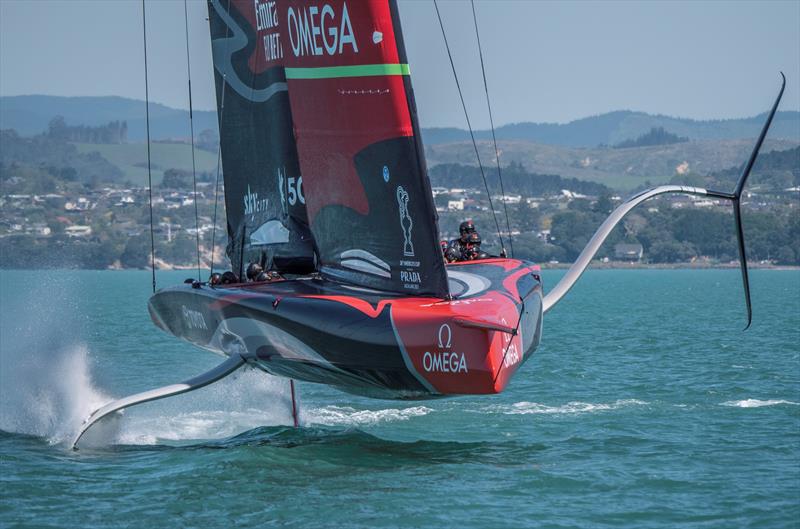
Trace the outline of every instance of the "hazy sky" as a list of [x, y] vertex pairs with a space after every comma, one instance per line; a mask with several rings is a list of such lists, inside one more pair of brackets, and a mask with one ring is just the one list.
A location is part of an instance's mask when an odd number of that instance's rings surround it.
[[[668, 2], [552, 2], [477, 0], [476, 4], [496, 125], [522, 121], [562, 122], [614, 110], [627, 109], [700, 119], [750, 116], [767, 110], [778, 87], [780, 69], [786, 73], [788, 86], [782, 110], [800, 110], [800, 1]], [[137, 0], [0, 0], [0, 94], [113, 95], [144, 99], [141, 2]], [[464, 119], [431, 0], [400, 0], [401, 17], [422, 126], [464, 126]], [[183, 0], [147, 0], [149, 77], [151, 100], [175, 107], [188, 108]], [[440, 5], [474, 126], [488, 126], [470, 5], [464, 0], [442, 0]], [[215, 105], [205, 0], [191, 0], [188, 7], [194, 107], [209, 110]]]

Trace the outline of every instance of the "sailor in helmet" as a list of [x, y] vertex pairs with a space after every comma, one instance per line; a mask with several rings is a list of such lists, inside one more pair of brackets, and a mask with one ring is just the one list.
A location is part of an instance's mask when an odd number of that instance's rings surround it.
[[473, 221], [469, 219], [460, 224], [459, 229], [460, 238], [450, 241], [448, 249], [445, 253], [445, 256], [448, 260], [448, 262], [467, 260], [466, 255], [467, 245], [470, 234], [477, 233]]
[[474, 260], [485, 259], [489, 257], [489, 255], [481, 249], [481, 237], [477, 232], [473, 232], [468, 236], [464, 256], [464, 260]]

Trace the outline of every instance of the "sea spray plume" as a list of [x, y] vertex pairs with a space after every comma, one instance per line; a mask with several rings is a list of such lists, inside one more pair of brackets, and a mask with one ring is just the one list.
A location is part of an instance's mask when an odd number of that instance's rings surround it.
[[[65, 272], [49, 275], [44, 284], [38, 274], [15, 271], [0, 276], [0, 403], [0, 430], [42, 437], [55, 444], [72, 440], [89, 413], [114, 399], [119, 389], [99, 389], [96, 371], [98, 360], [105, 360], [104, 367], [115, 369], [104, 352], [91, 345], [93, 336], [102, 336], [109, 331], [90, 319], [89, 299], [86, 295], [90, 281], [96, 288], [98, 277], [81, 272]], [[245, 370], [238, 375], [195, 393], [190, 397], [149, 404], [138, 411], [107, 417], [84, 440], [85, 445], [131, 444], [152, 443], [159, 439], [173, 440], [206, 439], [230, 436], [247, 429], [265, 425], [292, 424], [290, 392], [288, 382], [254, 370]], [[135, 377], [148, 376], [145, 369], [128, 375]], [[188, 350], [177, 353], [191, 355], [197, 351]]]
[[[84, 341], [85, 322], [75, 297], [75, 275], [52, 274], [45, 285], [32, 274], [29, 281], [11, 283], [6, 275], [0, 293], [0, 423], [1, 430], [40, 436], [55, 444], [70, 439], [87, 413], [108, 399], [93, 383], [90, 368], [89, 351]], [[25, 277], [22, 272], [15, 272], [15, 278]]]

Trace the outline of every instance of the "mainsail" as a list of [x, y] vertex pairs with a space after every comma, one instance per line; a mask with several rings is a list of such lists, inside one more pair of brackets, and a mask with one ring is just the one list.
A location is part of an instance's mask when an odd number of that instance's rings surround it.
[[311, 263], [316, 251], [320, 271], [328, 277], [356, 285], [407, 294], [448, 297], [447, 277], [438, 240], [437, 218], [423, 156], [408, 68], [395, 2], [386, 0], [330, 0], [318, 2], [261, 0], [211, 0], [209, 7], [225, 179], [229, 243], [228, 254], [236, 268], [262, 257], [280, 267]]
[[438, 239], [437, 218], [423, 156], [407, 62], [396, 5], [392, 0], [328, 0], [322, 1], [256, 2], [256, 10], [267, 4], [280, 28], [279, 52], [283, 60], [310, 228], [313, 234], [323, 275], [358, 285], [407, 294], [448, 297], [447, 277]]
[[284, 72], [283, 56], [280, 47], [269, 43], [279, 43], [279, 29], [274, 17], [274, 2], [255, 3], [251, 0], [210, 0], [209, 17], [215, 76], [229, 243], [226, 249], [234, 270], [239, 273], [248, 262], [261, 262], [265, 267], [303, 273], [314, 269], [313, 241], [309, 229], [296, 146], [292, 129], [292, 119]]

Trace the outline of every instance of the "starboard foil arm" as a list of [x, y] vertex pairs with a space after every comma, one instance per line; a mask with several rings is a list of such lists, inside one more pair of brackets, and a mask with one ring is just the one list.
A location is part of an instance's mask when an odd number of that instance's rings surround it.
[[139, 393], [113, 401], [96, 410], [85, 420], [72, 443], [72, 448], [77, 450], [77, 444], [85, 433], [102, 418], [119, 410], [140, 404], [188, 392], [201, 388], [217, 381], [229, 375], [244, 365], [245, 361], [240, 355], [236, 354], [230, 356], [227, 360], [208, 371], [183, 382]]
[[598, 229], [565, 275], [543, 299], [543, 312], [550, 310], [574, 286], [614, 227], [636, 206], [658, 195], [672, 193], [706, 196], [728, 200], [733, 204], [734, 216], [747, 313], [747, 323], [745, 330], [750, 326], [752, 319], [752, 311], [748, 272], [741, 215], [741, 195], [772, 121], [785, 89], [785, 76], [781, 72], [782, 82], [781, 87], [753, 149], [733, 192], [723, 192], [694, 187], [670, 185], [661, 186], [647, 190], [632, 197], [616, 208]]

